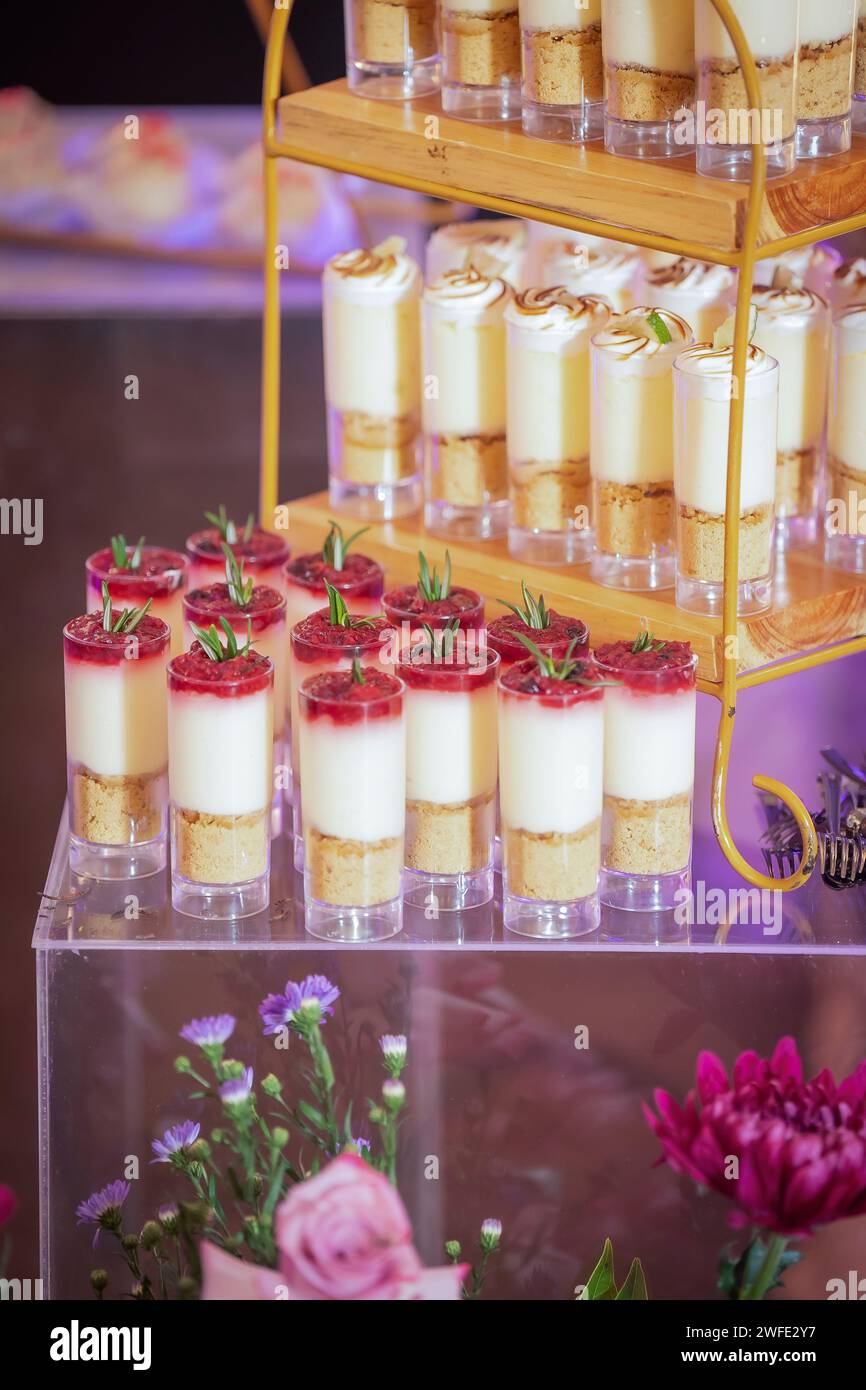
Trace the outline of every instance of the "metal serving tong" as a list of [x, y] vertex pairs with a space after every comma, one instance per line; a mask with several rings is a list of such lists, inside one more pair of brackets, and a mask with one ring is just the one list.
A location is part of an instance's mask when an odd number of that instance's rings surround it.
[[[819, 861], [822, 878], [829, 887], [838, 890], [866, 882], [866, 769], [851, 762], [837, 748], [821, 748], [821, 756], [831, 769], [822, 771], [817, 779], [823, 805], [812, 817], [818, 835]], [[761, 837], [763, 854], [768, 871], [774, 878], [782, 878], [794, 873], [799, 864], [802, 850], [799, 830], [793, 817], [776, 797], [761, 791], [759, 795], [767, 825]]]

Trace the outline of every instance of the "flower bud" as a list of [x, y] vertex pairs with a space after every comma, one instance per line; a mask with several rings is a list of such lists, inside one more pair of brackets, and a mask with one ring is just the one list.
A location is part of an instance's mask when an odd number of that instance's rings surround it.
[[480, 1234], [480, 1246], [483, 1252], [491, 1253], [497, 1249], [500, 1243], [502, 1232], [502, 1223], [498, 1219], [488, 1218], [483, 1221]]
[[382, 1090], [382, 1097], [387, 1108], [394, 1112], [399, 1111], [405, 1103], [406, 1093], [404, 1084], [395, 1078], [390, 1078], [383, 1083]]
[[92, 1290], [96, 1293], [101, 1293], [108, 1286], [109, 1278], [108, 1272], [104, 1269], [94, 1269], [90, 1275], [90, 1282]]
[[281, 1095], [282, 1091], [282, 1085], [278, 1078], [271, 1072], [261, 1081], [261, 1087], [264, 1093], [272, 1097], [277, 1097]]
[[124, 1250], [128, 1251], [132, 1251], [137, 1249], [139, 1245], [139, 1238], [136, 1234], [130, 1233], [121, 1237], [121, 1245]]
[[455, 1240], [451, 1240], [446, 1242], [444, 1247], [446, 1256], [451, 1260], [455, 1262], [459, 1260], [461, 1256], [462, 1250], [460, 1242]]
[[274, 1146], [278, 1148], [283, 1148], [288, 1144], [290, 1137], [289, 1131], [282, 1127], [276, 1127], [272, 1132], [272, 1138]]
[[181, 1074], [188, 1073], [192, 1070], [191, 1063], [188, 1057], [182, 1055], [175, 1058], [174, 1065], [175, 1071]]
[[180, 1299], [187, 1300], [195, 1298], [198, 1292], [198, 1286], [195, 1280], [191, 1277], [187, 1275], [180, 1278], [177, 1283], [177, 1292]]
[[211, 1155], [211, 1150], [209, 1144], [203, 1138], [199, 1138], [191, 1147], [189, 1151], [190, 1155], [195, 1159], [200, 1161], [208, 1159]]
[[154, 1250], [163, 1238], [163, 1229], [157, 1221], [149, 1220], [144, 1225], [141, 1231], [140, 1238], [141, 1244], [144, 1249], [148, 1251]]

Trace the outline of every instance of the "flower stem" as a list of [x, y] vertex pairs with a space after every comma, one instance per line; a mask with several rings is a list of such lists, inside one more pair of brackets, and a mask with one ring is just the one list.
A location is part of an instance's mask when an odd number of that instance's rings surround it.
[[753, 1282], [743, 1290], [740, 1297], [742, 1301], [759, 1301], [763, 1299], [775, 1281], [780, 1261], [787, 1244], [787, 1238], [776, 1234], [768, 1236], [765, 1256]]

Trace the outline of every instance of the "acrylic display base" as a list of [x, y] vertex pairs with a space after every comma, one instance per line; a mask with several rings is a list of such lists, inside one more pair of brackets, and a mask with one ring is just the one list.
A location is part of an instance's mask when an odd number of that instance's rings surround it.
[[[721, 616], [723, 611], [724, 587], [722, 583], [698, 580], [678, 573], [676, 577], [676, 602], [678, 607], [686, 611], [713, 616]], [[757, 580], [743, 581], [738, 585], [737, 613], [741, 617], [759, 614], [772, 606], [773, 585], [772, 577]]]
[[[704, 144], [698, 145], [696, 153], [696, 167], [698, 173], [710, 177], [735, 182], [747, 182], [751, 179], [752, 167], [752, 146]], [[768, 180], [792, 173], [797, 162], [794, 136], [786, 141], [767, 147], [766, 174]]]
[[162, 872], [167, 864], [167, 835], [163, 834], [160, 838], [134, 846], [110, 846], [93, 844], [70, 836], [70, 865], [76, 873], [82, 876], [105, 881], [124, 881], [149, 877]]
[[608, 554], [597, 549], [593, 551], [590, 568], [590, 576], [596, 582], [606, 587], [636, 591], [652, 591], [672, 588], [675, 583], [675, 556], [671, 555], [651, 558], [623, 556]]
[[859, 574], [866, 574], [866, 537], [838, 534], [825, 536], [824, 547], [824, 555], [825, 563], [833, 568]]
[[408, 67], [355, 60], [347, 64], [347, 80], [350, 90], [359, 96], [388, 101], [404, 101], [431, 95], [439, 88], [440, 66], [438, 56], [416, 62]]
[[447, 115], [470, 121], [497, 122], [519, 121], [521, 117], [521, 81], [518, 77], [510, 80], [506, 79], [498, 86], [472, 86], [443, 80], [441, 97], [443, 110]]
[[557, 105], [540, 103], [524, 100], [522, 110], [522, 129], [525, 134], [540, 139], [562, 143], [579, 144], [601, 139], [604, 135], [604, 102], [598, 102], [575, 105]]
[[648, 913], [660, 912], [685, 913], [691, 882], [690, 867], [667, 875], [631, 875], [602, 867], [600, 872], [598, 891], [600, 901], [608, 907], [622, 911]]
[[494, 895], [494, 872], [492, 866], [478, 871], [449, 875], [438, 875], [420, 872], [409, 869], [404, 869], [403, 899], [407, 905], [422, 910], [429, 921], [435, 921], [440, 913], [462, 911], [483, 906], [492, 900]]
[[608, 153], [639, 159], [670, 159], [693, 153], [693, 145], [676, 141], [676, 133], [680, 128], [675, 121], [647, 122], [621, 120], [607, 115], [604, 124], [604, 134], [605, 148]]
[[419, 476], [412, 476], [399, 482], [363, 485], [332, 477], [329, 482], [329, 492], [331, 507], [362, 519], [385, 521], [412, 515], [420, 510], [422, 502], [422, 484]]
[[847, 152], [851, 148], [852, 134], [852, 120], [850, 112], [847, 116], [798, 122], [795, 143], [797, 160], [805, 160], [827, 157]]
[[347, 944], [375, 943], [387, 940], [399, 934], [403, 924], [403, 904], [401, 898], [365, 907], [352, 907], [329, 904], [313, 899], [305, 882], [305, 927], [308, 934], [322, 941]]
[[486, 540], [505, 535], [508, 529], [509, 504], [506, 500], [479, 507], [461, 507], [442, 501], [427, 501], [424, 510], [424, 524], [429, 533], [449, 538]]
[[814, 514], [805, 516], [776, 517], [774, 531], [774, 539], [777, 552], [789, 550], [810, 548], [816, 543], [818, 532], [817, 516]]
[[546, 565], [561, 565], [582, 564], [590, 561], [593, 541], [592, 531], [588, 528], [554, 532], [510, 527], [508, 533], [508, 550], [512, 558], [526, 563]]
[[600, 904], [596, 895], [577, 901], [563, 903], [542, 901], [517, 897], [503, 890], [503, 922], [506, 929], [518, 935], [546, 940], [563, 940], [581, 937], [597, 930], [600, 924]]
[[269, 904], [269, 875], [265, 874], [258, 878], [238, 884], [207, 885], [194, 882], [177, 873], [171, 873], [172, 901], [175, 910], [187, 916], [199, 918], [205, 921], [232, 921], [253, 916], [265, 910]]

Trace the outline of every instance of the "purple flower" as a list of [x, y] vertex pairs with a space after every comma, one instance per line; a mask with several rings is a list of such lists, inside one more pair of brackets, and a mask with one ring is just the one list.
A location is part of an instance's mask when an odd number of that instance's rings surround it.
[[186, 1156], [186, 1151], [195, 1143], [200, 1131], [200, 1125], [188, 1120], [166, 1130], [161, 1141], [152, 1141], [152, 1148], [157, 1157], [152, 1162], [170, 1163], [176, 1155]]
[[97, 1228], [93, 1243], [95, 1247], [100, 1229], [118, 1232], [121, 1224], [121, 1209], [130, 1191], [130, 1182], [123, 1180], [116, 1180], [91, 1195], [75, 1209], [79, 1224], [94, 1224]]
[[219, 1088], [219, 1095], [224, 1104], [228, 1106], [236, 1106], [245, 1104], [250, 1098], [253, 1081], [253, 1068], [248, 1066], [240, 1077], [232, 1078], [222, 1083]]
[[219, 1014], [193, 1019], [180, 1030], [180, 1037], [194, 1045], [203, 1048], [222, 1046], [233, 1033], [236, 1025], [236, 1019], [231, 1014]]
[[258, 1007], [263, 1021], [265, 1035], [276, 1033], [284, 1026], [297, 1022], [297, 1016], [305, 1004], [309, 1010], [313, 1003], [318, 1003], [322, 1022], [333, 1013], [333, 1005], [340, 995], [340, 990], [322, 975], [310, 975], [300, 983], [288, 981], [284, 994], [270, 994]]

